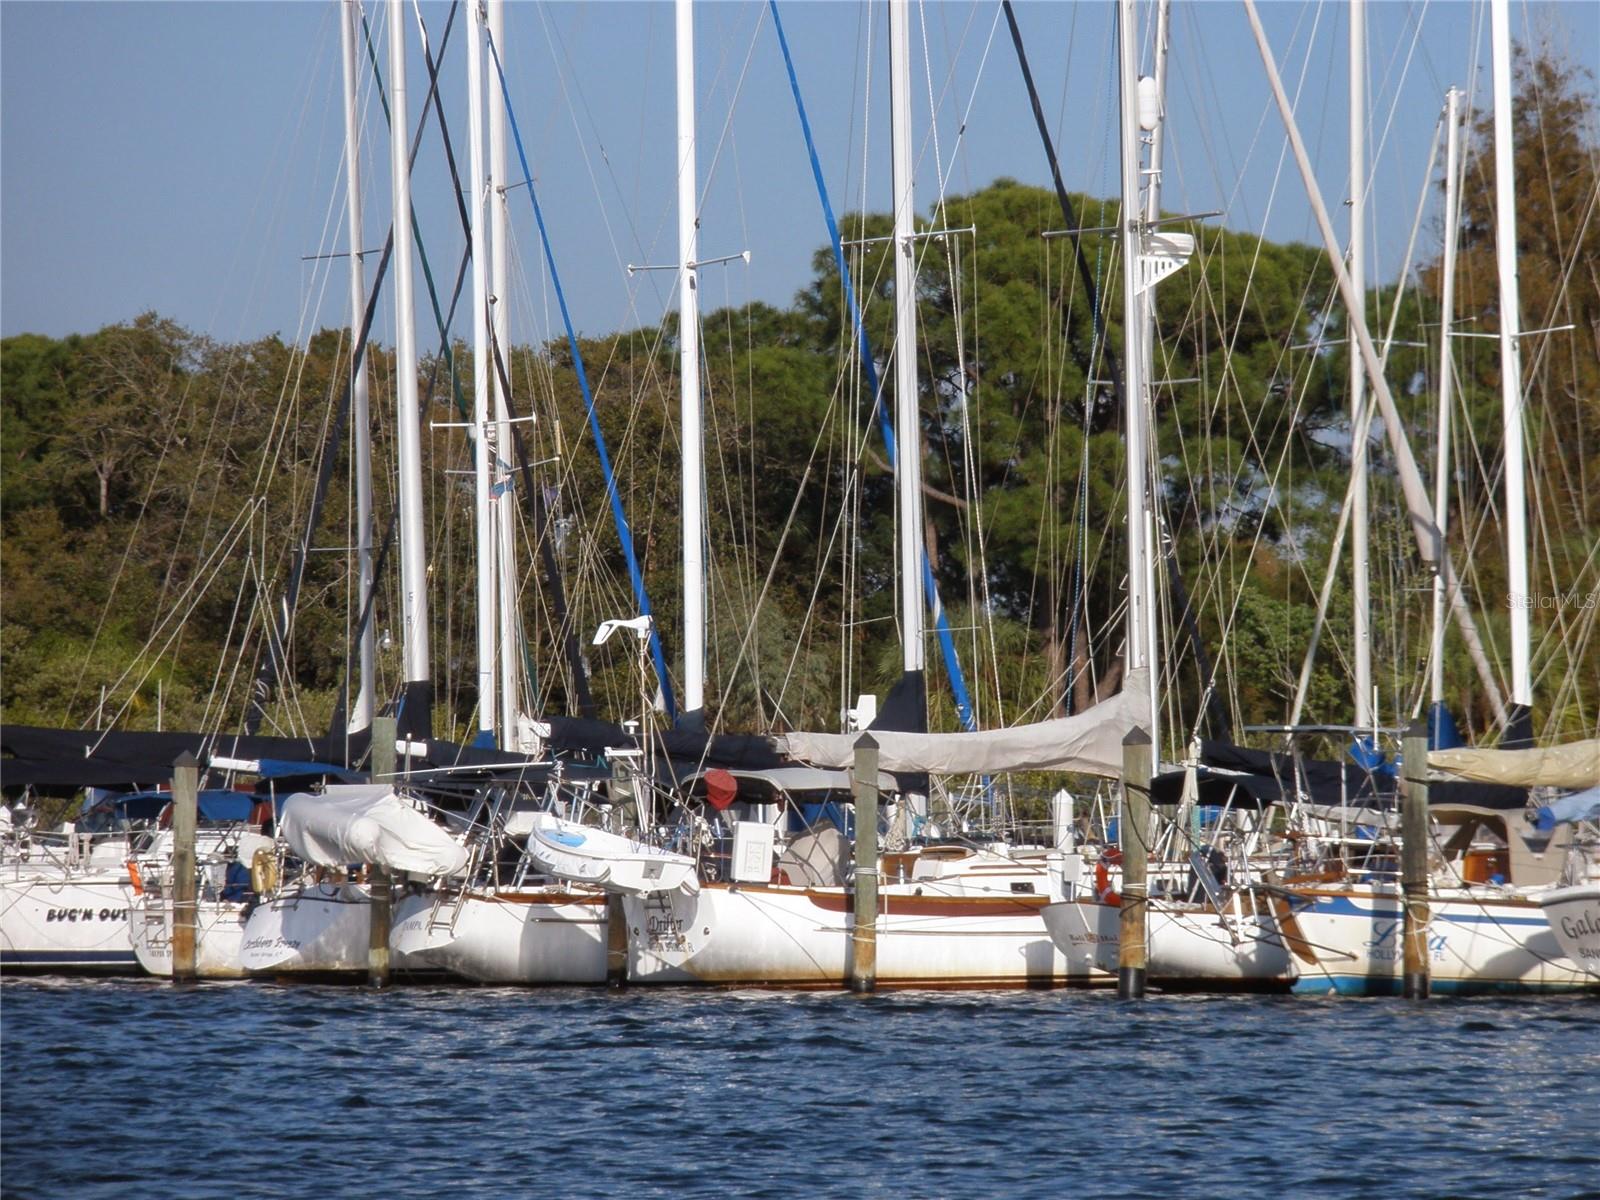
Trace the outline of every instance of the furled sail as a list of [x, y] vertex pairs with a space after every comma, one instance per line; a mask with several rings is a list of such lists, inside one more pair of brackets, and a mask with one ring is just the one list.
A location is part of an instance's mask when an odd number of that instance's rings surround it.
[[1463, 748], [1430, 752], [1428, 758], [1430, 768], [1464, 779], [1526, 787], [1584, 788], [1600, 785], [1600, 737], [1542, 748], [1518, 750], [1475, 749]]
[[358, 864], [380, 865], [395, 871], [428, 876], [460, 875], [466, 866], [467, 852], [445, 830], [402, 799], [391, 787], [384, 785], [330, 785], [323, 794], [297, 793], [284, 802], [280, 829], [292, 852], [309, 863], [330, 867]]
[[[987, 731], [925, 734], [872, 730], [872, 737], [878, 744], [880, 769], [891, 772], [948, 775], [977, 774], [992, 775], [1017, 771], [1052, 770], [1114, 778], [1121, 774], [1123, 737], [1134, 728], [1146, 724], [1149, 710], [1148, 672], [1130, 672], [1121, 693], [1076, 716]], [[862, 734], [787, 733], [774, 739], [781, 754], [819, 767], [842, 768], [852, 765], [855, 745]]]

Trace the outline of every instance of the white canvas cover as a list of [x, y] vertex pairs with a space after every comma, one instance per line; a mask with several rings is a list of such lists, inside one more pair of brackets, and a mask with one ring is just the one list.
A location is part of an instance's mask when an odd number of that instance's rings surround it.
[[[987, 731], [931, 734], [871, 731], [878, 746], [881, 771], [946, 775], [978, 774], [991, 775], [1015, 771], [1056, 770], [1116, 779], [1121, 774], [1123, 738], [1134, 728], [1147, 726], [1149, 709], [1148, 672], [1131, 672], [1121, 693], [1076, 716]], [[858, 734], [789, 733], [776, 739], [780, 752], [820, 767], [847, 768], [852, 764]]]
[[315, 865], [335, 867], [351, 864], [373, 864], [396, 871], [428, 876], [459, 875], [465, 868], [468, 853], [440, 826], [399, 797], [388, 785], [333, 785], [321, 794], [299, 793], [288, 798], [283, 807], [279, 828], [294, 854]]
[[1600, 738], [1546, 747], [1522, 750], [1506, 750], [1462, 748], [1429, 752], [1429, 768], [1463, 779], [1522, 787], [1543, 786], [1569, 788], [1600, 786]]

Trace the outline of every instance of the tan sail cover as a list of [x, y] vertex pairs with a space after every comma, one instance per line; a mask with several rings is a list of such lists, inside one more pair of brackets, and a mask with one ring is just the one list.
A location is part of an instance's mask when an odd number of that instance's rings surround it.
[[1600, 738], [1548, 747], [1522, 750], [1471, 749], [1463, 748], [1429, 752], [1428, 759], [1430, 768], [1464, 779], [1523, 787], [1540, 786], [1582, 788], [1600, 784]]
[[[871, 735], [878, 744], [881, 771], [943, 775], [996, 774], [1019, 771], [1051, 770], [1115, 778], [1121, 773], [1123, 739], [1133, 728], [1147, 726], [1149, 709], [1148, 672], [1131, 672], [1121, 693], [1075, 716], [1001, 729], [975, 732], [923, 734], [873, 730]], [[780, 752], [818, 767], [845, 768], [853, 763], [855, 744], [862, 734], [789, 733], [775, 739]]]

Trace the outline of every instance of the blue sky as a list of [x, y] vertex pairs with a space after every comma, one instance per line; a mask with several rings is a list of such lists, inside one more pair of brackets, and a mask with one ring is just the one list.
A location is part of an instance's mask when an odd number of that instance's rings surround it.
[[[86, 332], [152, 309], [224, 341], [277, 332], [292, 340], [345, 320], [344, 265], [303, 259], [344, 248], [337, 8], [334, 3], [0, 3], [0, 334]], [[670, 3], [510, 3], [504, 59], [560, 269], [579, 328], [588, 334], [656, 322], [671, 293], [669, 273], [627, 274], [626, 264], [675, 259], [673, 11]], [[786, 305], [809, 276], [810, 257], [827, 239], [767, 6], [729, 0], [696, 8], [703, 258], [749, 250], [751, 262], [705, 272], [703, 307], [759, 299]], [[1180, 211], [1224, 210], [1229, 227], [1310, 242], [1316, 235], [1240, 4], [1179, 1], [1174, 7], [1165, 208]], [[931, 209], [942, 173], [952, 194], [976, 189], [1003, 175], [1044, 185], [1046, 169], [999, 6], [951, 1], [918, 5], [914, 27], [920, 211]], [[1445, 87], [1488, 82], [1487, 6], [1462, 0], [1375, 0], [1369, 10], [1375, 256], [1368, 278], [1393, 278], [1402, 260]], [[780, 5], [836, 210], [888, 207], [887, 64], [883, 4], [790, 0]], [[1110, 196], [1117, 186], [1112, 5], [1026, 0], [1017, 9], [1070, 187]], [[1262, 13], [1339, 227], [1347, 173], [1345, 13], [1341, 5], [1265, 0]], [[453, 278], [463, 245], [437, 132], [431, 129], [415, 173], [416, 206], [437, 276]], [[527, 198], [516, 192], [512, 207], [518, 256], [513, 335], [518, 341], [558, 334]], [[1515, 36], [1557, 41], [1593, 72], [1600, 64], [1600, 4], [1513, 4]], [[368, 245], [380, 245], [388, 218], [387, 140], [374, 102], [364, 158]], [[458, 36], [447, 47], [443, 91], [460, 162], [465, 167], [464, 49]], [[415, 25], [411, 21], [413, 120], [426, 86]], [[449, 6], [429, 0], [420, 6], [437, 45]], [[1425, 224], [1421, 252], [1433, 254], [1437, 238]], [[369, 4], [369, 17], [381, 38], [383, 9]], [[391, 317], [383, 310], [379, 338], [392, 340]]]

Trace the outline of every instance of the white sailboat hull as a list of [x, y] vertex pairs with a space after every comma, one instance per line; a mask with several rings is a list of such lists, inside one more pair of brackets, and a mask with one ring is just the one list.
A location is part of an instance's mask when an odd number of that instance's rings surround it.
[[[1174, 909], [1153, 901], [1148, 907], [1146, 978], [1156, 986], [1242, 990], [1287, 988], [1296, 974], [1294, 961], [1271, 918], [1257, 915], [1230, 915], [1226, 920], [1214, 911]], [[1075, 969], [1106, 973], [1114, 977], [1119, 965], [1121, 908], [1092, 899], [1074, 899], [1047, 905], [1042, 918], [1053, 940]]]
[[1536, 897], [1553, 936], [1568, 959], [1590, 975], [1600, 978], [1600, 881], [1551, 889]]
[[128, 876], [125, 866], [89, 874], [48, 866], [8, 863], [0, 877], [0, 968], [39, 970], [85, 970], [137, 973], [139, 968], [130, 937]]
[[371, 897], [366, 885], [351, 883], [322, 883], [289, 890], [258, 904], [245, 924], [240, 949], [241, 965], [246, 973], [329, 975], [366, 973], [370, 961]]
[[[134, 892], [127, 864], [134, 851], [122, 835], [92, 838], [77, 834], [87, 845], [35, 843], [26, 853], [8, 845], [0, 870], [0, 967], [23, 970], [87, 971], [138, 974], [140, 969], [133, 945], [129, 917]], [[161, 830], [138, 856], [144, 870], [160, 872], [171, 859], [173, 836], [170, 830]], [[197, 856], [215, 856], [228, 836], [226, 829], [202, 828], [196, 834]]]
[[[1600, 987], [1600, 979], [1581, 970], [1567, 954], [1535, 900], [1504, 893], [1462, 890], [1428, 896], [1427, 962], [1431, 990], [1442, 993], [1566, 991]], [[1378, 995], [1398, 993], [1402, 984], [1402, 898], [1397, 886], [1359, 884], [1342, 887], [1296, 887], [1296, 920], [1306, 941], [1317, 952], [1318, 963], [1303, 965], [1296, 992]]]
[[[622, 899], [628, 925], [628, 980], [639, 984], [704, 984], [833, 988], [848, 984], [853, 934], [853, 897], [842, 888], [720, 884], [706, 884], [694, 895], [678, 892]], [[925, 894], [931, 889], [896, 883], [882, 890], [876, 928], [876, 978], [878, 987], [1040, 987], [1090, 983], [1090, 971], [1073, 969], [1052, 943], [1040, 917], [1043, 895], [971, 896]]]
[[533, 985], [576, 985], [605, 983], [607, 971], [607, 903], [603, 894], [555, 888], [473, 893], [459, 899], [426, 893], [406, 897], [395, 908], [391, 948], [412, 964], [485, 983]]
[[[196, 907], [196, 944], [195, 965], [196, 977], [203, 979], [237, 979], [246, 976], [240, 954], [245, 928], [245, 905], [237, 902], [200, 900]], [[135, 900], [130, 919], [134, 952], [141, 967], [151, 975], [169, 978], [173, 975], [172, 933], [173, 925], [173, 907], [170, 899], [145, 895]]]

